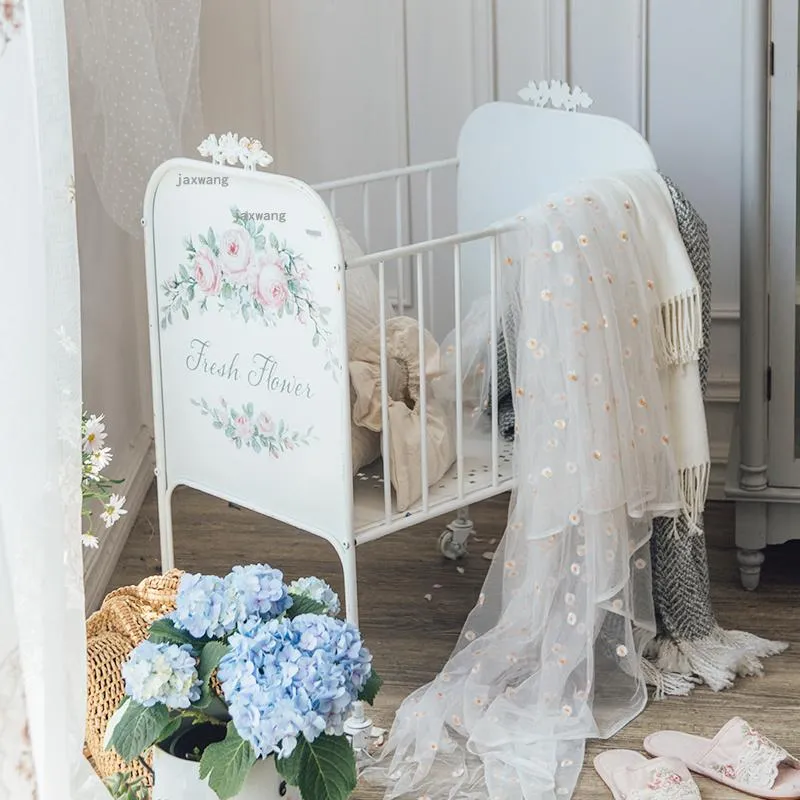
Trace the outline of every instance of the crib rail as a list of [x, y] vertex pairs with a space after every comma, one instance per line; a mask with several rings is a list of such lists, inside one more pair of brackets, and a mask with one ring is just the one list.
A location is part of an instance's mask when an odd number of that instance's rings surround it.
[[[447, 236], [369, 254], [348, 264], [348, 269], [376, 267], [381, 297], [385, 294], [387, 269], [391, 262], [409, 258], [413, 259], [418, 296], [416, 317], [419, 330], [417, 346], [420, 366], [426, 363], [425, 333], [427, 324], [426, 310], [426, 288], [434, 268], [433, 252], [442, 251], [449, 253], [453, 274], [452, 288], [454, 304], [455, 394], [456, 495], [431, 508], [428, 468], [428, 386], [423, 374], [420, 381], [419, 413], [421, 442], [420, 447], [421, 499], [418, 510], [428, 517], [432, 509], [438, 513], [446, 513], [462, 506], [497, 494], [501, 485], [498, 406], [498, 330], [500, 323], [498, 283], [500, 258], [499, 236], [516, 228], [520, 223], [513, 221], [472, 232]], [[463, 246], [478, 242], [488, 243], [489, 300], [490, 312], [489, 366], [491, 381], [491, 484], [475, 492], [465, 486], [465, 428], [464, 365], [462, 360], [464, 316], [461, 297], [461, 251]], [[383, 476], [384, 504], [382, 525], [357, 534], [356, 540], [359, 544], [379, 538], [407, 526], [407, 522], [393, 514], [391, 490], [391, 462], [386, 456], [383, 460]], [[387, 333], [387, 314], [383, 303], [380, 321], [381, 353], [381, 397], [383, 452], [388, 453], [390, 448]]]
[[[424, 240], [434, 239], [434, 176], [458, 166], [458, 158], [450, 158], [319, 183], [312, 187], [326, 202], [335, 218], [340, 214], [339, 198], [344, 190], [358, 190], [360, 194], [359, 202], [361, 213], [362, 243], [367, 253], [373, 250], [373, 237], [376, 217], [382, 220], [384, 215], [375, 215], [373, 207], [374, 192], [380, 184], [389, 183], [393, 184], [394, 247], [400, 247], [410, 241], [412, 224], [417, 228], [422, 227]], [[400, 312], [414, 304], [413, 292], [407, 284], [407, 279], [410, 275], [404, 262], [398, 262], [397, 284], [394, 290], [394, 303]], [[424, 220], [413, 213], [422, 203], [413, 202], [412, 179], [415, 175], [424, 177]], [[428, 285], [429, 298], [433, 287]], [[430, 308], [429, 315], [434, 311]]]
[[372, 173], [364, 174], [316, 184], [311, 187], [320, 194], [343, 188], [376, 182], [388, 179], [421, 173], [431, 173], [439, 169], [457, 166], [458, 158], [451, 158], [434, 161]]
[[[498, 418], [498, 327], [500, 323], [498, 280], [499, 251], [498, 236], [516, 227], [514, 222], [463, 233], [434, 234], [434, 219], [440, 229], [441, 208], [434, 208], [434, 176], [458, 168], [458, 159], [452, 158], [316, 184], [313, 188], [326, 201], [334, 217], [342, 215], [349, 226], [361, 226], [361, 242], [367, 255], [347, 262], [347, 270], [373, 269], [377, 275], [381, 300], [380, 331], [381, 418], [383, 463], [382, 472], [382, 510], [375, 509], [375, 518], [363, 527], [356, 526], [355, 541], [359, 544], [382, 537], [432, 515], [442, 514], [497, 494], [511, 477], [499, 470], [501, 457]], [[420, 365], [426, 364], [426, 330], [438, 328], [439, 344], [445, 333], [452, 334], [455, 352], [454, 401], [455, 469], [453, 490], [431, 496], [429, 468], [429, 385], [421, 375], [418, 408], [420, 442], [419, 466], [421, 497], [410, 514], [393, 508], [392, 483], [389, 378], [390, 360], [387, 348], [388, 300], [401, 315], [415, 316], [418, 327], [417, 353]], [[490, 306], [490, 356], [486, 363], [491, 379], [491, 453], [486, 460], [491, 479], [477, 488], [467, 473], [467, 462], [475, 464], [475, 458], [464, 453], [468, 431], [465, 410], [474, 416], [476, 409], [468, 409], [463, 387], [467, 366], [462, 362], [465, 311], [462, 295], [463, 264], [462, 249], [476, 246], [485, 248]], [[383, 232], [382, 247], [373, 246]], [[419, 241], [412, 242], [412, 228]], [[411, 183], [421, 177], [425, 184]]]

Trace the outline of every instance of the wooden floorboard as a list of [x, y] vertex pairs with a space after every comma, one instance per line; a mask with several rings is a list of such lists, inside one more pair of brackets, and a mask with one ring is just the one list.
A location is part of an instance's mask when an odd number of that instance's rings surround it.
[[[498, 497], [470, 509], [478, 532], [469, 557], [457, 565], [440, 557], [436, 541], [447, 520], [432, 521], [359, 548], [359, 588], [362, 632], [385, 682], [374, 715], [377, 723], [388, 726], [396, 707], [409, 692], [433, 678], [448, 657], [467, 614], [476, 601], [489, 562], [482, 557], [503, 534], [508, 498]], [[717, 502], [708, 508], [707, 528], [715, 610], [722, 625], [793, 643], [788, 653], [768, 660], [764, 677], [741, 679], [733, 689], [717, 694], [701, 687], [691, 697], [652, 701], [644, 712], [609, 742], [591, 742], [576, 799], [611, 797], [590, 766], [592, 756], [605, 747], [639, 749], [645, 734], [667, 727], [710, 737], [732, 715], [740, 715], [795, 754], [800, 752], [800, 542], [769, 549], [760, 590], [748, 594], [739, 587], [733, 545], [733, 507]], [[178, 489], [174, 496], [175, 561], [181, 569], [224, 575], [233, 565], [265, 562], [282, 569], [289, 580], [302, 575], [318, 575], [342, 591], [341, 569], [332, 550], [325, 541], [187, 489]], [[151, 489], [108, 588], [132, 584], [160, 571], [156, 495]], [[698, 779], [704, 799], [728, 800], [739, 795], [709, 781]], [[375, 798], [381, 794], [365, 787], [358, 790], [356, 798]]]

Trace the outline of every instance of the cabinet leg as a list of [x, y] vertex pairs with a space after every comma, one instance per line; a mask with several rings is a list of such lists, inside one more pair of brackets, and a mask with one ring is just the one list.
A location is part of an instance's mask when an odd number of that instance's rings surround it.
[[742, 585], [745, 590], [752, 591], [758, 587], [760, 580], [761, 568], [765, 558], [763, 550], [753, 550], [740, 548], [737, 552], [737, 559], [739, 564], [740, 576]]

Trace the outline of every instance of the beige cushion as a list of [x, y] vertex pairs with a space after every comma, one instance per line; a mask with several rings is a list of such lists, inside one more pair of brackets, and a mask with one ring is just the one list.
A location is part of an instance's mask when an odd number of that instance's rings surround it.
[[[427, 330], [424, 336], [424, 364], [420, 365], [419, 348], [419, 328], [416, 320], [406, 317], [396, 317], [387, 321], [389, 452], [392, 485], [395, 491], [397, 511], [405, 511], [422, 496], [422, 474], [421, 465], [422, 429], [419, 404], [420, 394], [420, 374], [428, 376], [439, 371], [439, 349], [435, 340]], [[352, 425], [377, 432], [382, 431], [380, 349], [380, 330], [379, 325], [350, 351], [351, 386], [355, 394]], [[427, 408], [426, 418], [427, 460], [428, 485], [438, 482], [455, 461], [455, 444], [452, 426], [448, 417], [448, 406], [433, 397], [429, 390], [426, 394]]]

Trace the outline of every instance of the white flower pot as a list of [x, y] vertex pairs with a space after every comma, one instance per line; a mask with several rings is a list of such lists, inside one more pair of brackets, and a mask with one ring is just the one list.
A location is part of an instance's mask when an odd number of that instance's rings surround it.
[[[154, 788], [151, 800], [220, 800], [205, 780], [199, 778], [199, 763], [178, 758], [155, 746], [153, 752]], [[256, 761], [235, 800], [301, 800], [300, 793], [295, 787], [285, 786], [283, 780], [276, 770], [274, 757]]]

